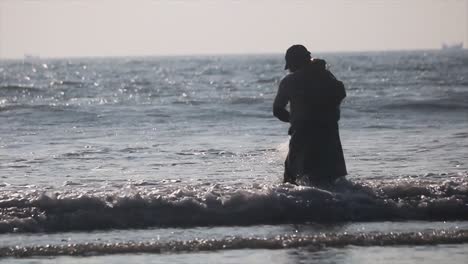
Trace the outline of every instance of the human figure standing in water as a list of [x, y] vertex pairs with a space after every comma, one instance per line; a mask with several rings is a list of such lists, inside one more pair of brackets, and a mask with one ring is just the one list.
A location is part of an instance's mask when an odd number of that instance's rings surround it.
[[[339, 135], [340, 103], [347, 96], [342, 82], [336, 79], [332, 73], [326, 69], [326, 64], [324, 60], [312, 59], [309, 51], [303, 45], [292, 45], [285, 54], [286, 64], [285, 68], [291, 72], [281, 80], [273, 106], [273, 115], [282, 121], [290, 123], [289, 133], [290, 138], [288, 155], [285, 162], [284, 181], [295, 184], [297, 179], [301, 177], [314, 185], [330, 185], [338, 178], [346, 175], [347, 171]], [[288, 102], [290, 111], [286, 109]]]

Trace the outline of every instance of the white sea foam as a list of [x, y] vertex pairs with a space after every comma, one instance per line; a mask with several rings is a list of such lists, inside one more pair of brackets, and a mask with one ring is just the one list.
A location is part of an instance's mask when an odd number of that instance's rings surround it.
[[51, 245], [4, 247], [0, 247], [0, 257], [21, 257], [44, 256], [48, 257], [68, 255], [69, 256], [83, 256], [100, 255], [138, 253], [169, 253], [198, 252], [203, 251], [210, 252], [220, 250], [253, 249], [281, 249], [305, 247], [309, 250], [319, 250], [325, 248], [351, 246], [392, 246], [415, 245], [449, 244], [468, 243], [468, 231], [464, 230], [452, 231], [443, 231], [410, 232], [402, 233], [363, 233], [345, 234], [323, 233], [315, 235], [307, 235], [303, 236], [293, 235], [280, 235], [273, 237], [227, 237], [223, 239], [199, 239], [163, 242], [154, 241], [148, 242], [95, 243], [56, 245]]

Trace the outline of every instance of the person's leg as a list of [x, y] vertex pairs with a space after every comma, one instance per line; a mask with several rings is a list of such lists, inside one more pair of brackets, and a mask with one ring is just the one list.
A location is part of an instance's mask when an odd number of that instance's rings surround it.
[[283, 183], [288, 183], [295, 184], [295, 181], [294, 172], [291, 171], [290, 158], [289, 160], [290, 154], [289, 152], [284, 163], [285, 170], [284, 171], [284, 176]]
[[296, 185], [297, 177], [303, 174], [304, 172], [305, 153], [304, 152], [304, 140], [303, 133], [296, 130], [291, 134], [291, 138], [289, 144], [289, 149], [285, 164], [284, 182], [288, 182]]

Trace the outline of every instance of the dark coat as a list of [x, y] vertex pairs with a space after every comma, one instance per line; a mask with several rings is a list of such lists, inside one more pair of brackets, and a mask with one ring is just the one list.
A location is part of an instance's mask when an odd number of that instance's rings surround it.
[[[343, 152], [339, 135], [338, 122], [340, 118], [340, 103], [346, 96], [344, 85], [334, 77], [332, 73], [325, 69], [323, 63], [316, 63], [312, 62], [299, 70], [286, 76], [281, 82], [273, 106], [273, 113], [280, 120], [291, 124], [289, 132], [291, 136], [288, 157], [285, 163], [285, 182], [294, 182], [297, 177], [307, 175], [312, 183], [332, 182], [338, 178], [347, 174]], [[285, 109], [289, 102], [290, 111]]]

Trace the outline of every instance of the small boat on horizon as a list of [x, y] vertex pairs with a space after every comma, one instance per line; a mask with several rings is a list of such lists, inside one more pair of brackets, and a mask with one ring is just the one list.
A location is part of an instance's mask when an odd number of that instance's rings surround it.
[[26, 61], [37, 61], [41, 59], [39, 55], [33, 54], [24, 54], [23, 60]]
[[462, 50], [463, 48], [463, 42], [461, 42], [452, 44], [443, 43], [441, 49], [444, 50]]

